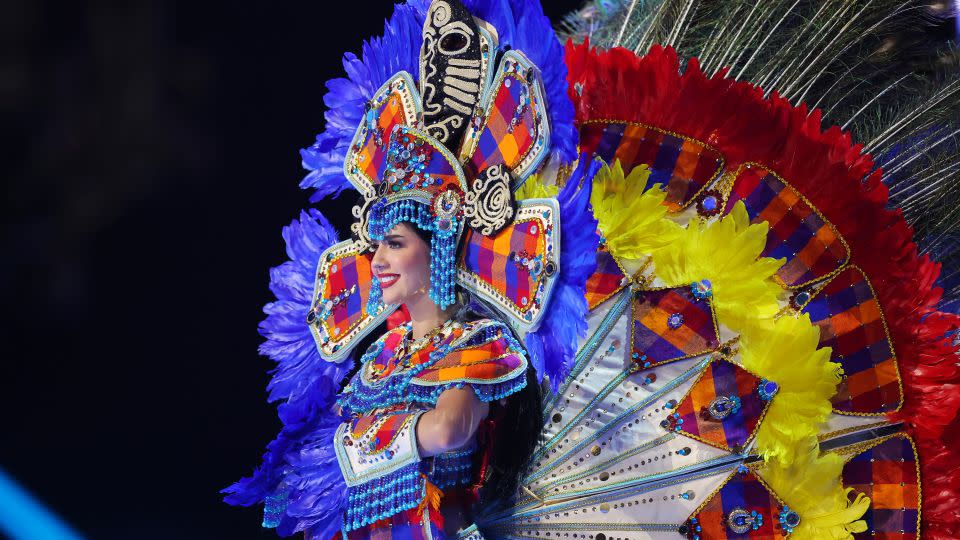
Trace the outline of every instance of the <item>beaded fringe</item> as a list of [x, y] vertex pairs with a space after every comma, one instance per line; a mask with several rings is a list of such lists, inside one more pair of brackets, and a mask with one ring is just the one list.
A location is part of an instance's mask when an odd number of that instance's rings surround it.
[[470, 484], [472, 480], [473, 458], [474, 449], [438, 454], [433, 459], [433, 466], [429, 480], [439, 488], [444, 490], [453, 487], [458, 487]]
[[344, 523], [344, 529], [349, 532], [383, 519], [388, 518], [398, 513], [418, 506], [425, 496], [424, 479], [419, 470], [419, 463], [412, 463], [402, 468], [358, 486], [348, 487], [348, 503]]
[[264, 509], [262, 527], [267, 528], [276, 528], [279, 524], [286, 509], [288, 502], [287, 501], [289, 490], [283, 489], [267, 497], [264, 501]]

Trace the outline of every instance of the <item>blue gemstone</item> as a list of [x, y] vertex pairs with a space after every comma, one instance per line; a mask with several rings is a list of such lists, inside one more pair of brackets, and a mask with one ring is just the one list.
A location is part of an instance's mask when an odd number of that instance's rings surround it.
[[674, 313], [669, 315], [667, 321], [668, 327], [675, 330], [683, 326], [684, 322], [684, 316], [680, 313]]
[[718, 206], [718, 201], [716, 197], [711, 195], [704, 198], [702, 205], [704, 209], [709, 212], [715, 211]]

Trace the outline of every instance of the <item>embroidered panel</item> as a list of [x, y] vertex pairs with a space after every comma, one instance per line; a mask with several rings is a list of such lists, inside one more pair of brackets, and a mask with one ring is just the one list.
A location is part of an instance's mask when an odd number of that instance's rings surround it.
[[383, 171], [382, 181], [385, 185], [381, 188], [388, 204], [400, 199], [411, 198], [427, 204], [432, 204], [436, 195], [452, 189], [462, 194], [466, 187], [466, 181], [460, 168], [455, 162], [452, 154], [444, 147], [421, 131], [410, 127], [398, 126], [391, 135], [389, 149], [386, 155], [386, 165]]
[[549, 126], [546, 120], [546, 104], [539, 72], [535, 65], [520, 52], [511, 50], [506, 53], [501, 61], [492, 86], [488, 93], [482, 110], [484, 118], [475, 113], [466, 132], [460, 155], [463, 160], [469, 159], [466, 166], [475, 175], [492, 166], [505, 164], [519, 181], [518, 185], [537, 168], [548, 153]]
[[369, 192], [373, 190], [373, 186], [380, 181], [383, 170], [390, 137], [397, 125], [414, 125], [422, 113], [420, 98], [410, 75], [405, 72], [399, 72], [381, 86], [368, 104], [363, 121], [358, 128], [347, 154], [344, 167], [347, 178], [362, 192]]
[[710, 363], [680, 403], [668, 403], [674, 410], [661, 425], [666, 428], [694, 438], [726, 450], [738, 451], [752, 439], [778, 387], [776, 383], [762, 379], [726, 359], [718, 358]]
[[850, 258], [848, 246], [832, 224], [798, 192], [784, 180], [771, 171], [757, 164], [748, 163], [737, 171], [727, 200], [725, 212], [729, 212], [737, 201], [742, 201], [753, 223], [767, 222], [769, 226], [766, 246], [761, 256], [787, 260], [778, 271], [777, 276], [781, 284], [789, 288], [801, 287], [837, 272]]
[[363, 250], [353, 241], [346, 241], [331, 246], [320, 257], [314, 291], [314, 304], [307, 314], [306, 319], [322, 356], [329, 361], [340, 361], [348, 355], [353, 343], [374, 328], [396, 309], [396, 305], [386, 306], [380, 305], [378, 312], [371, 314], [366, 311], [372, 283], [371, 261], [372, 254]]
[[832, 399], [834, 409], [842, 413], [869, 414], [881, 414], [899, 409], [903, 399], [898, 367], [882, 310], [866, 275], [857, 267], [851, 266], [836, 275], [802, 309], [821, 330], [820, 346], [832, 348], [832, 359], [843, 367], [844, 377]]
[[465, 287], [494, 303], [512, 318], [514, 324], [522, 328], [530, 328], [537, 322], [549, 298], [553, 283], [558, 274], [559, 230], [554, 227], [559, 212], [555, 200], [531, 199], [521, 203], [514, 222], [493, 236], [485, 236], [468, 229], [458, 264], [458, 278]]
[[774, 540], [786, 538], [795, 526], [799, 524], [799, 516], [783, 505], [753, 471], [742, 466], [706, 503], [697, 510], [691, 518], [681, 529], [681, 533], [691, 539], [695, 537], [714, 540], [738, 540], [753, 539]]
[[690, 286], [665, 289], [639, 291], [634, 294], [632, 316], [632, 359], [640, 368], [648, 368], [679, 359], [700, 355], [714, 350], [719, 344], [718, 331], [709, 298], [699, 298]]
[[456, 381], [471, 382], [498, 382], [515, 377], [519, 369], [526, 366], [522, 352], [511, 347], [503, 337], [473, 347], [457, 348], [435, 363], [417, 374], [411, 382], [418, 384], [427, 385], [443, 384]]
[[580, 126], [580, 145], [584, 155], [595, 154], [609, 164], [618, 159], [626, 174], [639, 164], [646, 164], [651, 170], [646, 189], [658, 183], [666, 190], [667, 196], [664, 202], [671, 211], [678, 211], [691, 203], [704, 188], [719, 176], [724, 166], [724, 159], [718, 151], [701, 142], [643, 124], [618, 121], [594, 121]]
[[853, 536], [865, 539], [905, 540], [918, 538], [921, 501], [918, 461], [915, 448], [910, 438], [903, 433], [891, 437], [853, 456], [844, 467], [842, 475], [844, 485], [863, 493], [871, 499], [870, 507], [863, 517], [868, 529]]

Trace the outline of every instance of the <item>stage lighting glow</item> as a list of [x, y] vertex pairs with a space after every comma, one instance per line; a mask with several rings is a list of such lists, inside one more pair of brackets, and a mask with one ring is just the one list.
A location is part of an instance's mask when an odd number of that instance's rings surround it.
[[15, 540], [83, 540], [82, 536], [75, 532], [0, 468], [0, 534]]

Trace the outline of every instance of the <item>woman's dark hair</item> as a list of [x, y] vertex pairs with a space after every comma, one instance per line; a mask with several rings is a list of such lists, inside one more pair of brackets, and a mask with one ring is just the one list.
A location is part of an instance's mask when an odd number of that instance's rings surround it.
[[[525, 387], [507, 398], [492, 403], [487, 419], [495, 423], [495, 432], [479, 434], [488, 440], [477, 441], [488, 446], [485, 451], [487, 455], [483, 485], [480, 491], [481, 508], [488, 512], [501, 505], [509, 503], [515, 496], [521, 476], [526, 472], [531, 457], [536, 447], [543, 424], [542, 401], [543, 397], [535, 369], [528, 361]], [[493, 309], [469, 292], [458, 288], [458, 293], [463, 305], [453, 318], [461, 322], [483, 319], [498, 319]], [[479, 452], [478, 457], [482, 459], [484, 452]], [[511, 331], [509, 325], [503, 325]]]

